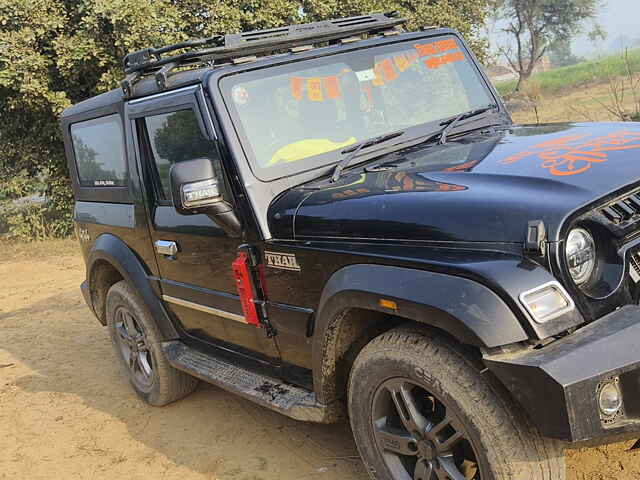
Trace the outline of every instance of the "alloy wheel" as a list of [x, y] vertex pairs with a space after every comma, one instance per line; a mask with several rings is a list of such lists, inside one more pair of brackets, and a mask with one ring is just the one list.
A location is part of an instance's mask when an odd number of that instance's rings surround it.
[[476, 454], [463, 425], [450, 408], [423, 387], [412, 380], [404, 378], [393, 378], [385, 381], [378, 388], [373, 398], [372, 419], [373, 432], [377, 446], [394, 480], [482, 480]]
[[115, 311], [115, 329], [117, 338], [121, 353], [136, 383], [145, 390], [150, 388], [154, 380], [154, 371], [153, 362], [148, 339], [145, 329], [130, 310], [121, 306]]

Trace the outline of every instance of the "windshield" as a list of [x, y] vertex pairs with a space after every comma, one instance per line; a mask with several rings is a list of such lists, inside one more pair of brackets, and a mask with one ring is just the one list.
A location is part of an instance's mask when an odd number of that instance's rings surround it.
[[495, 102], [461, 43], [452, 35], [375, 47], [262, 69], [225, 77], [221, 81], [220, 86], [254, 172], [261, 180], [270, 180], [331, 164], [340, 160], [340, 151], [351, 144], [380, 135], [440, 120]]

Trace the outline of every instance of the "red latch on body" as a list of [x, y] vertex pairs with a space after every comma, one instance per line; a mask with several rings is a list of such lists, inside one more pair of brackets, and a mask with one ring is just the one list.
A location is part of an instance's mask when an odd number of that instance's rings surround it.
[[240, 297], [242, 307], [246, 322], [259, 327], [260, 323], [256, 307], [250, 269], [248, 256], [246, 252], [239, 252], [237, 257], [232, 264], [232, 268], [236, 282], [237, 291]]

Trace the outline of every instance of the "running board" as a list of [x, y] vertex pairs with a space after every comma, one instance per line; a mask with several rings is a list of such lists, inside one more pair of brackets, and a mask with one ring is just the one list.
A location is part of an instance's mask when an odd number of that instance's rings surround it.
[[299, 387], [286, 384], [275, 378], [260, 374], [232, 363], [224, 359], [204, 353], [189, 347], [180, 341], [162, 342], [162, 349], [168, 361], [173, 367], [230, 392], [241, 396], [253, 402], [297, 420], [321, 423], [331, 423], [337, 420], [341, 414], [341, 408], [338, 401], [331, 405], [323, 405], [317, 402], [315, 394]]

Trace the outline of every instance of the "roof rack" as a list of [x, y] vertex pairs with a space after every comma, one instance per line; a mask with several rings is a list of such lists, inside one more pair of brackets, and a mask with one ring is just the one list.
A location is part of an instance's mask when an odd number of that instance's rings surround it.
[[[133, 84], [144, 76], [153, 74], [159, 87], [163, 89], [167, 87], [167, 77], [172, 70], [182, 66], [214, 62], [222, 60], [234, 61], [239, 63], [253, 55], [290, 49], [299, 50], [309, 48], [318, 43], [337, 41], [351, 41], [359, 35], [381, 33], [397, 33], [396, 26], [406, 22], [405, 18], [397, 17], [397, 11], [302, 24], [298, 24], [277, 28], [216, 36], [188, 41], [157, 48], [151, 47], [127, 54], [122, 61], [126, 77], [121, 83], [125, 96], [131, 95]], [[179, 50], [186, 51], [169, 56], [164, 55]]]

